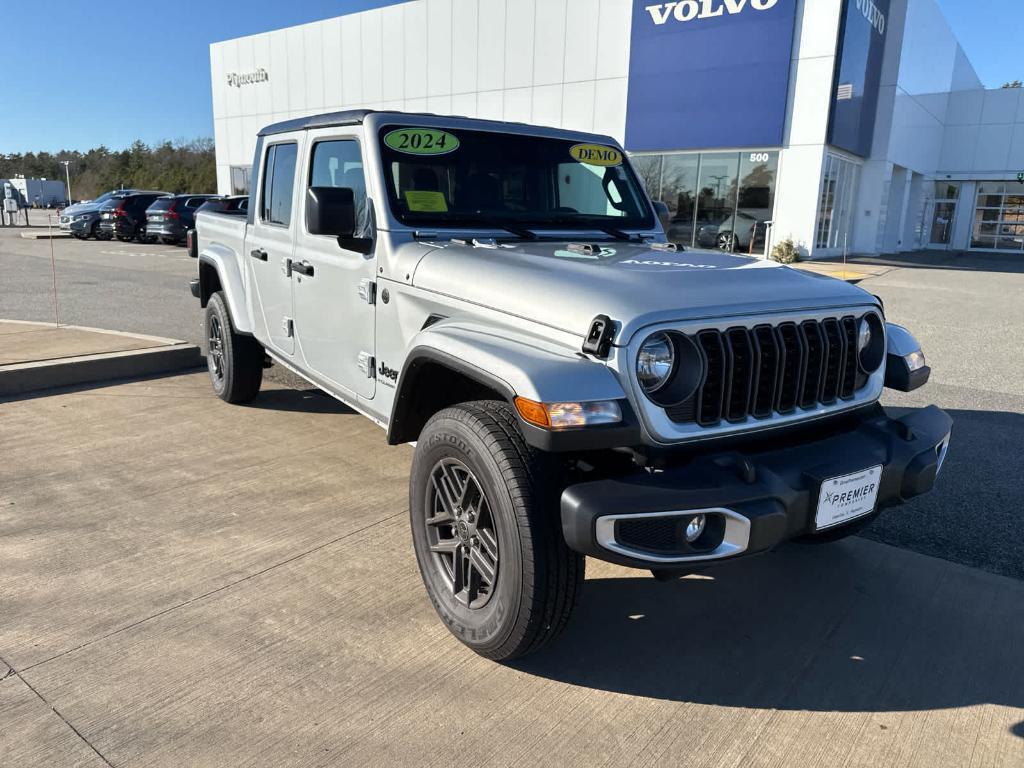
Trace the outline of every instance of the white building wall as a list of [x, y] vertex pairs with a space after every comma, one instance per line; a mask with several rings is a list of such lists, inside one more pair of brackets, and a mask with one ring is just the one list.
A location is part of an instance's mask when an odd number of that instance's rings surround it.
[[771, 240], [773, 244], [789, 237], [805, 253], [813, 250], [823, 167], [826, 154], [827, 133], [838, 33], [841, 20], [842, 0], [799, 0], [790, 75], [786, 123], [784, 129], [784, 142], [776, 188], [776, 207]]
[[[260, 127], [281, 120], [335, 110], [370, 108], [421, 111], [533, 123], [609, 134], [620, 141], [624, 139], [631, 14], [631, 0], [573, 0], [571, 7], [567, 0], [412, 0], [406, 3], [211, 45], [214, 127], [219, 192], [230, 192], [230, 166], [250, 164]], [[227, 74], [251, 72], [265, 68], [270, 79], [237, 87], [227, 86]]]

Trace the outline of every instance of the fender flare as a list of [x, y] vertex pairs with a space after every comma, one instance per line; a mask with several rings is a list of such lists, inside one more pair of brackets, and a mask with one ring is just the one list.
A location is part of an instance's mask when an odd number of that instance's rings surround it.
[[201, 302], [204, 307], [208, 297], [213, 291], [204, 282], [202, 265], [209, 265], [216, 271], [235, 330], [240, 333], [251, 334], [253, 330], [249, 315], [246, 309], [244, 282], [238, 264], [238, 256], [232, 249], [217, 243], [212, 243], [204, 248], [198, 257], [199, 265]]
[[[422, 330], [414, 337], [402, 367], [388, 425], [388, 441], [393, 444], [410, 440], [408, 420], [412, 415], [418, 395], [417, 386], [419, 375], [428, 364], [437, 364], [497, 393], [510, 404], [518, 396], [541, 402], [616, 400], [622, 404], [625, 419], [621, 427], [587, 429], [556, 434], [519, 421], [525, 437], [534, 446], [547, 450], [596, 445], [593, 440], [599, 431], [605, 435], [597, 443], [637, 444], [637, 424], [626, 394], [613, 371], [602, 363], [514, 328], [442, 321]], [[429, 393], [427, 397], [437, 397], [437, 393]]]

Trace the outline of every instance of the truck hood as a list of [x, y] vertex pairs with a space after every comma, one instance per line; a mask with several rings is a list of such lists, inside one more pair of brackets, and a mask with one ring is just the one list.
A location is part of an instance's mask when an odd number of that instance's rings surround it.
[[416, 287], [464, 300], [584, 337], [595, 315], [605, 314], [621, 324], [615, 343], [624, 346], [639, 328], [655, 323], [872, 304], [878, 303], [869, 293], [846, 282], [759, 259], [706, 250], [664, 251], [639, 243], [601, 242], [596, 253], [587, 254], [565, 242], [531, 242], [485, 246], [453, 242], [410, 244], [406, 247], [422, 249], [410, 280]]

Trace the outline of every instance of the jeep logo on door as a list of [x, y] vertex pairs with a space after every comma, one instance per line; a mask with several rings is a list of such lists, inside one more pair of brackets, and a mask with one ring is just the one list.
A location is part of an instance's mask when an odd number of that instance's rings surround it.
[[742, 13], [747, 8], [758, 11], [764, 11], [773, 8], [780, 0], [681, 0], [677, 2], [670, 2], [646, 6], [645, 9], [650, 15], [655, 25], [664, 25], [670, 18], [680, 22], [686, 22], [696, 19], [702, 19]]

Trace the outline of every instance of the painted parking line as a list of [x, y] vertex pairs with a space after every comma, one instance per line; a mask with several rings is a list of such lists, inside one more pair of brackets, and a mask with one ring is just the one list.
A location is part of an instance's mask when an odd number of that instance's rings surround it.
[[154, 256], [162, 258], [188, 258], [187, 253], [171, 252], [161, 252], [113, 250], [103, 250], [99, 252], [105, 255], [137, 257]]

